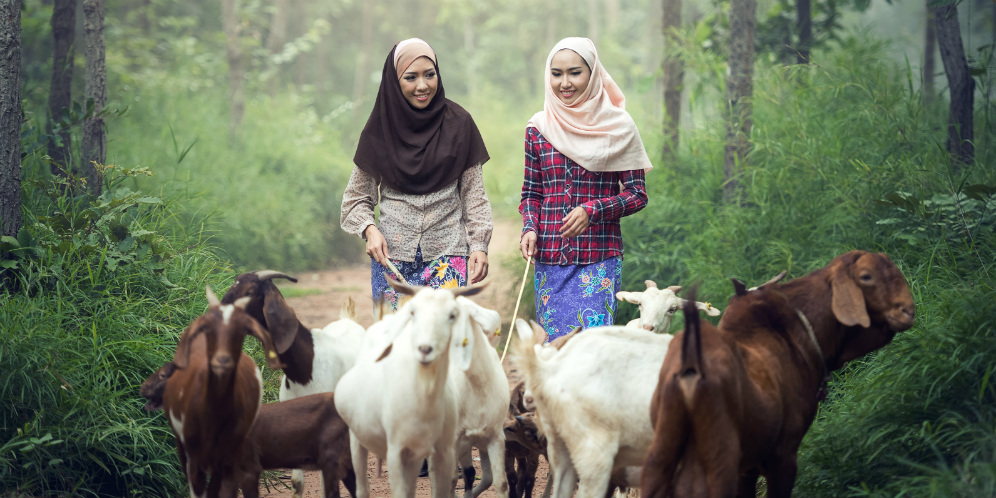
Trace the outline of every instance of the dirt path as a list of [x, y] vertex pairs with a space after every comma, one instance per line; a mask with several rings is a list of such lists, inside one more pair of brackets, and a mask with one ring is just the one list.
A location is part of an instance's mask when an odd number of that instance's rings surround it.
[[[339, 311], [348, 296], [354, 298], [359, 322], [366, 327], [373, 323], [373, 309], [370, 288], [370, 264], [357, 264], [352, 266], [298, 275], [298, 284], [284, 284], [283, 288], [292, 287], [308, 293], [300, 297], [289, 297], [288, 301], [304, 324], [309, 327], [321, 327], [338, 318]], [[503, 346], [522, 277], [523, 263], [518, 253], [519, 220], [497, 220], [489, 249], [489, 287], [473, 300], [484, 306], [499, 311], [503, 320], [501, 346]], [[368, 470], [371, 487], [371, 498], [388, 498], [390, 493], [385, 464], [381, 478], [376, 476], [372, 454]], [[306, 472], [305, 498], [321, 498], [319, 472]], [[261, 496], [265, 498], [292, 497], [291, 489], [278, 485], [268, 491], [261, 485]], [[541, 459], [533, 495], [539, 497], [546, 483], [547, 463]], [[429, 478], [418, 478], [415, 498], [429, 498], [431, 494]], [[493, 486], [481, 494], [479, 498], [497, 498]], [[511, 383], [517, 381], [514, 371], [509, 370], [507, 356], [504, 364]], [[524, 315], [523, 308], [532, 303], [520, 303], [519, 317]], [[290, 485], [290, 471], [282, 477], [282, 481]], [[480, 476], [480, 467], [475, 451], [475, 468]], [[463, 479], [458, 482], [458, 494], [462, 495]], [[347, 491], [341, 487], [341, 496], [349, 496]]]

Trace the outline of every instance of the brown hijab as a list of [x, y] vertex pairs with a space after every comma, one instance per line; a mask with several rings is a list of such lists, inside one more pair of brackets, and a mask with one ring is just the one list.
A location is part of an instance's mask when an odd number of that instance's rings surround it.
[[[426, 194], [439, 190], [459, 178], [465, 170], [477, 164], [486, 162], [489, 158], [482, 136], [469, 113], [456, 103], [446, 98], [434, 53], [426, 43], [426, 55], [432, 62], [436, 70], [438, 81], [437, 94], [424, 110], [413, 109], [403, 96], [398, 77], [414, 59], [410, 57], [395, 58], [396, 45], [387, 56], [377, 97], [370, 115], [362, 131], [354, 158], [355, 165], [390, 188], [409, 194]], [[414, 40], [401, 42], [409, 46], [422, 40]], [[396, 62], [405, 64], [404, 68], [396, 68]]]

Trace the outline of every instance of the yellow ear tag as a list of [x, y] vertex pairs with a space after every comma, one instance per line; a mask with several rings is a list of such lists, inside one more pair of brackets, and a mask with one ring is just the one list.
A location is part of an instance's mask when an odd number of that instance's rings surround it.
[[269, 357], [269, 358], [273, 359], [277, 357], [277, 355], [274, 351], [270, 351], [268, 355]]
[[712, 307], [711, 303], [707, 302], [705, 304], [707, 308], [707, 309], [711, 309]]
[[465, 337], [462, 342], [462, 346], [465, 347], [469, 344], [469, 339]]

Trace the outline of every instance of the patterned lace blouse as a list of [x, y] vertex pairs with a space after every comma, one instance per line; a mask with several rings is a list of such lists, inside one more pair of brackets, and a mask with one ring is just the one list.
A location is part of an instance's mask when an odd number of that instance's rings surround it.
[[[376, 224], [386, 239], [391, 259], [410, 262], [414, 261], [417, 248], [421, 246], [423, 260], [428, 261], [445, 255], [466, 256], [475, 251], [487, 252], [493, 229], [492, 211], [484, 186], [482, 165], [477, 165], [467, 169], [459, 179], [438, 191], [422, 195], [406, 194], [378, 184], [374, 178], [355, 166], [343, 195], [340, 223], [343, 230], [350, 234], [362, 237], [366, 227]], [[380, 203], [379, 223], [375, 220], [374, 207]]]

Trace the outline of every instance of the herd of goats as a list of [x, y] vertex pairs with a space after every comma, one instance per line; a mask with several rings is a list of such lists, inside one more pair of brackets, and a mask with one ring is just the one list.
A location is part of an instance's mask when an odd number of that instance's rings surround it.
[[[499, 314], [470, 300], [482, 286], [432, 290], [393, 281], [394, 290], [410, 296], [399, 309], [365, 328], [356, 322], [354, 302], [348, 300], [338, 320], [319, 330], [303, 326], [274, 284], [274, 279], [296, 280], [282, 272], [264, 271], [241, 274], [220, 300], [207, 288], [208, 310], [184, 329], [172, 358], [140, 386], [148, 410], [162, 409], [175, 437], [178, 457], [193, 497], [257, 497], [262, 470], [292, 468], [295, 497], [303, 494], [303, 470], [321, 470], [324, 497], [339, 497], [339, 481], [356, 498], [369, 498], [368, 452], [374, 452], [378, 476], [385, 459], [393, 498], [412, 498], [422, 462], [427, 459], [433, 498], [453, 498], [461, 476], [467, 498], [475, 498], [492, 484], [498, 497], [531, 498], [539, 454], [549, 462], [550, 476], [543, 497], [603, 498], [619, 492], [639, 492], [641, 497], [755, 497], [758, 477], [765, 476], [768, 497], [790, 496], [796, 476], [798, 448], [825, 394], [830, 371], [885, 345], [914, 324], [915, 304], [903, 274], [885, 254], [851, 250], [805, 276], [781, 283], [784, 273], [755, 288], [733, 279], [734, 291], [717, 325], [699, 319], [699, 310], [718, 316], [720, 310], [695, 300], [695, 289], [684, 300], [674, 295], [681, 287], [661, 288], [648, 279], [646, 292], [619, 292], [616, 297], [640, 305], [641, 317], [624, 326], [595, 327], [550, 341], [539, 325], [515, 319], [515, 338], [509, 351], [516, 378], [511, 383], [494, 346], [502, 324]], [[255, 361], [242, 350], [246, 334], [259, 340], [268, 368], [283, 370], [278, 402], [262, 404], [263, 382]], [[684, 312], [684, 330], [668, 335], [670, 319], [679, 308]], [[479, 449], [482, 476], [476, 480], [471, 448]]]

